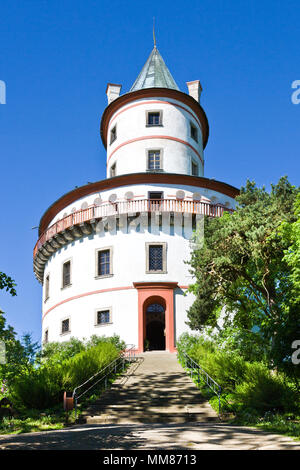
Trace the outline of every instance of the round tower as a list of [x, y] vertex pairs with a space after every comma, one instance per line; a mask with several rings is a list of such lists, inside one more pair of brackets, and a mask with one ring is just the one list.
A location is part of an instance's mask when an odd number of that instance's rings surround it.
[[204, 158], [203, 153], [208, 137], [208, 122], [204, 111], [199, 103], [200, 95], [202, 89], [199, 81], [188, 82], [190, 95], [180, 92], [178, 87], [166, 66], [158, 50], [155, 46], [129, 93], [119, 96], [121, 85], [108, 84], [107, 93], [109, 104], [103, 115], [101, 123], [101, 135], [103, 143], [107, 150], [107, 177], [119, 175], [127, 173], [157, 171], [198, 176], [204, 176]]
[[147, 349], [165, 349], [172, 352], [176, 350], [176, 339], [187, 330], [187, 311], [193, 302], [192, 294], [184, 295], [192, 279], [185, 261], [190, 257], [190, 241], [197, 226], [201, 226], [204, 216], [219, 217], [226, 211], [232, 211], [238, 190], [230, 185], [204, 177], [204, 151], [208, 138], [208, 122], [204, 111], [199, 103], [202, 88], [198, 80], [187, 83], [189, 95], [180, 91], [156, 47], [155, 46], [129, 93], [120, 95], [121, 85], [107, 84], [108, 105], [103, 114], [100, 129], [101, 138], [107, 150], [107, 179], [80, 187], [64, 195], [50, 206], [41, 218], [39, 229], [39, 239], [34, 249], [34, 269], [36, 277], [43, 285], [43, 341], [64, 341], [71, 337], [88, 338], [93, 335], [117, 335], [140, 351]]

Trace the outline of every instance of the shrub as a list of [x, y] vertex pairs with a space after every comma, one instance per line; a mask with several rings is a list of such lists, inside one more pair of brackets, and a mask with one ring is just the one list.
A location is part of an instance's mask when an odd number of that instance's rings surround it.
[[77, 386], [81, 384], [93, 375], [118, 357], [119, 354], [115, 346], [109, 342], [102, 342], [97, 345], [79, 353], [64, 363], [63, 366], [64, 371], [63, 376], [63, 383], [64, 389], [72, 390]]
[[[63, 392], [65, 390], [71, 391], [118, 357], [119, 352], [113, 343], [108, 341], [102, 342], [97, 345], [88, 349], [83, 349], [79, 352], [68, 359], [61, 360], [60, 358], [65, 356], [68, 346], [64, 345], [61, 351], [55, 345], [53, 356], [37, 368], [32, 367], [16, 377], [12, 384], [10, 394], [15, 407], [20, 409], [25, 408], [43, 409], [52, 407], [62, 402]], [[79, 344], [73, 343], [70, 348], [76, 347], [82, 348]]]
[[281, 375], [276, 374], [272, 374], [268, 368], [264, 364], [256, 362], [257, 363], [248, 363], [243, 383], [236, 385], [235, 394], [236, 401], [246, 407], [256, 410], [261, 414], [261, 413], [269, 411], [275, 411], [284, 412], [296, 406], [296, 397], [294, 392], [286, 386]]

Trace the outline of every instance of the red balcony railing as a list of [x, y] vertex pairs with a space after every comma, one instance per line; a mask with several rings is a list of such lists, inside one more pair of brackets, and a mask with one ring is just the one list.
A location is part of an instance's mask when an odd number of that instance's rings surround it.
[[140, 200], [123, 201], [96, 206], [96, 205], [83, 209], [77, 211], [61, 219], [45, 230], [35, 245], [33, 255], [35, 256], [40, 247], [55, 235], [71, 227], [85, 222], [89, 222], [94, 219], [99, 219], [105, 217], [123, 214], [145, 212], [171, 212], [186, 213], [202, 215], [206, 215], [212, 217], [218, 217], [222, 216], [224, 211], [229, 212], [233, 212], [233, 210], [217, 204], [217, 205], [201, 201], [183, 201], [172, 199], [162, 199], [156, 200], [144, 199]]

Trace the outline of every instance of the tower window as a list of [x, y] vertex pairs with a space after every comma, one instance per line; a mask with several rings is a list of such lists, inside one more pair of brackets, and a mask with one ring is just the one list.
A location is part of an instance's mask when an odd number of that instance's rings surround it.
[[147, 114], [147, 126], [161, 126], [162, 124], [162, 112], [160, 111], [148, 111]]
[[117, 136], [117, 130], [115, 125], [111, 130], [110, 133], [110, 144], [111, 144], [116, 140]]
[[161, 160], [161, 151], [159, 150], [152, 150], [148, 151], [148, 170], [158, 170], [162, 169]]
[[61, 334], [69, 333], [70, 331], [70, 320], [69, 318], [64, 320], [63, 320], [61, 324]]
[[115, 163], [111, 166], [110, 171], [110, 177], [115, 177], [116, 175], [116, 163]]
[[96, 260], [97, 264], [96, 269], [96, 277], [107, 276], [113, 275], [112, 274], [112, 249], [110, 248], [105, 248], [107, 249], [99, 250], [97, 252], [97, 256]]
[[48, 329], [46, 329], [44, 333], [44, 344], [47, 344], [49, 339], [48, 340], [49, 336], [48, 333]]
[[193, 161], [192, 162], [192, 175], [194, 176], [198, 176], [198, 164]]
[[71, 261], [68, 261], [63, 264], [62, 282], [62, 286], [63, 288], [68, 286], [71, 285]]
[[166, 273], [166, 243], [146, 243], [146, 257], [147, 255], [146, 264], [147, 267], [146, 272], [149, 273]]
[[191, 136], [197, 143], [198, 141], [198, 131], [196, 127], [197, 126], [194, 126], [191, 122], [190, 124], [190, 130]]
[[109, 309], [105, 310], [97, 311], [96, 320], [96, 325], [103, 325], [111, 323], [111, 313]]
[[45, 302], [49, 297], [49, 288], [50, 278], [49, 273], [46, 277], [45, 282]]

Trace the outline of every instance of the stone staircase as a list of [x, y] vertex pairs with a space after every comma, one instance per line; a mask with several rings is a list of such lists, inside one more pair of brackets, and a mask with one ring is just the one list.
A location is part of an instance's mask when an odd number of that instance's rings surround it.
[[96, 401], [85, 410], [81, 416], [81, 421], [90, 424], [109, 424], [116, 423], [120, 424], [149, 423], [174, 423], [218, 421], [218, 417], [207, 401], [201, 395], [195, 385], [178, 362], [175, 354], [162, 351], [151, 351], [139, 355], [136, 362], [132, 363], [129, 370], [122, 376]]

